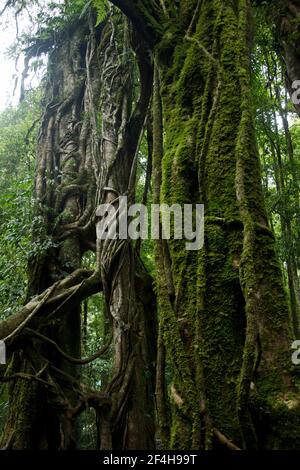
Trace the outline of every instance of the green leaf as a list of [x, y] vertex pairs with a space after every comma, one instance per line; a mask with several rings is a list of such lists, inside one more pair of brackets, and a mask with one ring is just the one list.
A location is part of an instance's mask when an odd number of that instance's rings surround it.
[[108, 1], [106, 0], [93, 0], [92, 2], [94, 7], [95, 7], [97, 14], [96, 27], [105, 20], [106, 17], [108, 12]]

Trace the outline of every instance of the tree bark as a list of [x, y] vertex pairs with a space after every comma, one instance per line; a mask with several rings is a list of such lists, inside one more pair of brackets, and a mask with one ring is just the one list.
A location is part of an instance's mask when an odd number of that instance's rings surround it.
[[[49, 56], [48, 80], [44, 115], [38, 144], [36, 181], [36, 218], [39, 222], [33, 234], [42, 243], [50, 239], [54, 241], [41, 256], [34, 257], [29, 266], [28, 304], [18, 314], [0, 325], [0, 337], [14, 336], [9, 349], [13, 358], [6, 381], [11, 380], [9, 414], [2, 440], [2, 447], [13, 449], [76, 449], [78, 438], [76, 419], [86, 406], [95, 406], [99, 418], [101, 443], [102, 448], [140, 449], [154, 448], [154, 423], [153, 378], [155, 374], [155, 334], [156, 311], [151, 279], [135, 253], [134, 246], [128, 241], [118, 250], [104, 250], [103, 244], [96, 241], [95, 213], [98, 205], [110, 201], [111, 195], [128, 191], [133, 198], [132, 176], [135, 172], [137, 152], [147, 113], [151, 90], [151, 67], [147, 58], [142, 55], [136, 37], [120, 13], [111, 10], [105, 22], [94, 28], [95, 17], [92, 12], [69, 26], [59, 35]], [[114, 363], [113, 375], [104, 392], [94, 391], [86, 392], [80, 383], [80, 366], [88, 361], [80, 360], [81, 350], [80, 302], [92, 294], [103, 289], [112, 330]], [[80, 269], [82, 256], [89, 249], [95, 251], [97, 258], [97, 269], [93, 274]], [[134, 94], [134, 67], [138, 67], [141, 78], [140, 97]], [[135, 63], [132, 46], [138, 59]]]
[[[298, 432], [299, 403], [291, 363], [290, 348], [292, 336], [288, 305], [275, 249], [274, 237], [267, 220], [262, 193], [260, 167], [253, 122], [250, 81], [250, 10], [248, 1], [176, 2], [176, 7], [165, 1], [166, 11], [161, 8], [160, 19], [164, 33], [157, 39], [156, 21], [151, 22], [151, 7], [145, 16], [143, 1], [115, 1], [128, 15], [133, 8], [136, 15], [131, 16], [137, 28], [146, 21], [152, 25], [155, 44], [149, 43], [156, 55], [161, 81], [165, 142], [164, 149], [158, 147], [156, 157], [154, 152], [154, 176], [161, 173], [161, 182], [157, 189], [161, 203], [205, 203], [205, 247], [198, 252], [187, 252], [183, 241], [159, 242], [158, 271], [158, 294], [161, 316], [161, 327], [168, 358], [173, 366], [173, 384], [170, 390], [172, 406], [171, 449], [220, 448], [219, 432], [240, 448], [295, 448], [299, 445]], [[287, 395], [292, 396], [293, 408], [289, 406]], [[153, 135], [161, 143], [161, 131]], [[159, 120], [159, 112], [154, 109], [154, 113]]]

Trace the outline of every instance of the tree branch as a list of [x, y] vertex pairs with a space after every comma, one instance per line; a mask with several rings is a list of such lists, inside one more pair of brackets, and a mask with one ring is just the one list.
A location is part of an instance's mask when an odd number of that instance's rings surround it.
[[47, 290], [43, 298], [37, 305], [29, 315], [7, 336], [3, 339], [4, 343], [10, 339], [22, 330], [26, 325], [42, 307], [44, 305], [55, 290], [57, 286], [57, 282]]
[[0, 322], [0, 339], [10, 338], [12, 333], [24, 322], [26, 324], [32, 320], [34, 310], [42, 308], [45, 309], [51, 309], [52, 313], [60, 311], [62, 307], [70, 306], [70, 304], [77, 304], [92, 295], [100, 291], [102, 287], [100, 277], [96, 272], [91, 275], [91, 271], [84, 270], [80, 269], [75, 271], [69, 276], [55, 285], [55, 290], [57, 294], [54, 293], [54, 286], [51, 287], [38, 296], [34, 298], [29, 302], [17, 313]]
[[19, 372], [21, 373], [16, 373], [10, 376], [8, 376], [0, 377], [0, 383], [5, 383], [20, 379], [30, 381], [36, 381], [48, 387], [52, 385], [51, 384], [37, 376], [38, 375], [34, 375], [23, 373]]
[[121, 9], [126, 16], [130, 19], [137, 30], [151, 47], [158, 43], [163, 33], [164, 28], [162, 20], [165, 16], [164, 10], [160, 6], [160, 12], [152, 0], [109, 0], [115, 5]]
[[220, 443], [221, 444], [225, 446], [230, 450], [241, 450], [241, 449], [231, 442], [226, 436], [221, 433], [218, 429], [214, 428], [213, 431], [214, 435]]
[[98, 351], [94, 354], [88, 357], [89, 358], [81, 359], [75, 358], [71, 356], [66, 353], [58, 346], [56, 342], [45, 336], [40, 333], [29, 328], [26, 328], [26, 331], [37, 338], [52, 345], [65, 359], [71, 363], [81, 365], [85, 365], [91, 362], [92, 362], [103, 355], [108, 349], [112, 341], [113, 337], [112, 333], [109, 339], [105, 345]]

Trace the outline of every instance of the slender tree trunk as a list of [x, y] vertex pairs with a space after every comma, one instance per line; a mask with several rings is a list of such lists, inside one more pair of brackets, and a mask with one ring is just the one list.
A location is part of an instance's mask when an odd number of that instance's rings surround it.
[[[280, 92], [280, 84], [277, 83], [279, 72], [277, 58], [269, 55], [264, 58], [267, 64], [268, 82], [268, 90], [272, 103], [277, 103], [271, 109], [272, 121], [268, 115], [264, 127], [270, 140], [274, 174], [277, 192], [280, 199], [279, 204], [280, 206], [279, 211], [281, 228], [286, 266], [291, 314], [294, 336], [298, 337], [300, 333], [299, 328], [299, 319], [300, 317], [298, 291], [299, 282], [297, 272], [297, 253], [293, 239], [293, 235], [290, 211], [287, 205], [288, 190], [286, 181], [288, 177], [287, 175], [286, 166], [289, 162], [292, 175], [292, 188], [295, 199], [299, 201], [299, 191], [298, 184], [295, 172], [295, 165], [293, 151], [293, 145], [290, 133], [286, 112], [282, 106], [282, 100]], [[282, 145], [278, 123], [278, 117], [276, 109], [278, 109], [284, 131], [286, 151]], [[284, 155], [286, 155], [286, 161], [284, 161]], [[287, 108], [287, 101], [285, 104]]]
[[[111, 319], [113, 328], [114, 360], [112, 380], [107, 388], [113, 403], [100, 424], [101, 448], [138, 449], [154, 448], [154, 377], [155, 349], [156, 339], [155, 328], [156, 320], [151, 281], [138, 258], [131, 240], [109, 240], [98, 240], [98, 263], [101, 268], [107, 314]], [[103, 159], [106, 163], [102, 178], [105, 183], [102, 202], [115, 204], [116, 209], [123, 211], [119, 205], [120, 197], [128, 195], [128, 206], [134, 202], [135, 175], [139, 142], [145, 127], [151, 90], [152, 76], [151, 68], [147, 58], [143, 58], [137, 39], [133, 35], [133, 43], [137, 55], [139, 69], [143, 82], [137, 106], [133, 109], [134, 70], [132, 58], [133, 52], [130, 45], [130, 27], [126, 22], [122, 38], [112, 23], [107, 25], [107, 54], [102, 63], [102, 108]], [[115, 47], [116, 42], [120, 47]]]
[[[268, 12], [268, 19], [273, 28], [274, 22], [276, 25], [275, 36], [280, 48], [280, 52], [282, 57], [285, 68], [285, 78], [287, 88], [291, 96], [299, 89], [300, 71], [300, 54], [297, 45], [300, 34], [298, 22], [297, 20], [300, 14], [300, 4], [298, 0], [276, 0], [271, 2], [267, 10]], [[294, 104], [297, 114], [300, 115], [300, 104], [295, 101]], [[296, 87], [292, 85], [297, 81]], [[299, 93], [297, 93], [297, 97], [299, 98]]]

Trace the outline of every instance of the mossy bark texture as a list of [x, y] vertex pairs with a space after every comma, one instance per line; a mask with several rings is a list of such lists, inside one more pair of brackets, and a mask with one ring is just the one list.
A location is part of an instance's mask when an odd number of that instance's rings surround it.
[[[228, 0], [164, 2], [165, 8], [160, 11], [160, 28], [157, 27], [157, 11], [149, 1], [148, 16], [144, 15], [145, 1], [115, 1], [128, 15], [134, 7], [132, 18], [137, 28], [150, 21], [154, 32], [150, 46], [155, 54], [160, 83], [156, 80], [154, 94], [154, 189], [160, 202], [169, 204], [205, 203], [205, 247], [197, 252], [186, 251], [184, 240], [159, 241], [157, 253], [160, 332], [173, 373], [169, 394], [172, 411], [169, 446], [177, 449], [231, 447], [232, 442], [239, 448], [287, 449], [299, 447], [299, 394], [297, 372], [293, 369], [290, 350], [292, 338], [291, 320], [275, 248], [274, 237], [268, 223], [262, 194], [260, 166], [253, 121], [250, 78], [250, 54], [251, 7], [247, 0]], [[162, 415], [161, 420], [164, 438], [166, 422]], [[158, 93], [162, 100], [162, 117], [160, 109]]]

